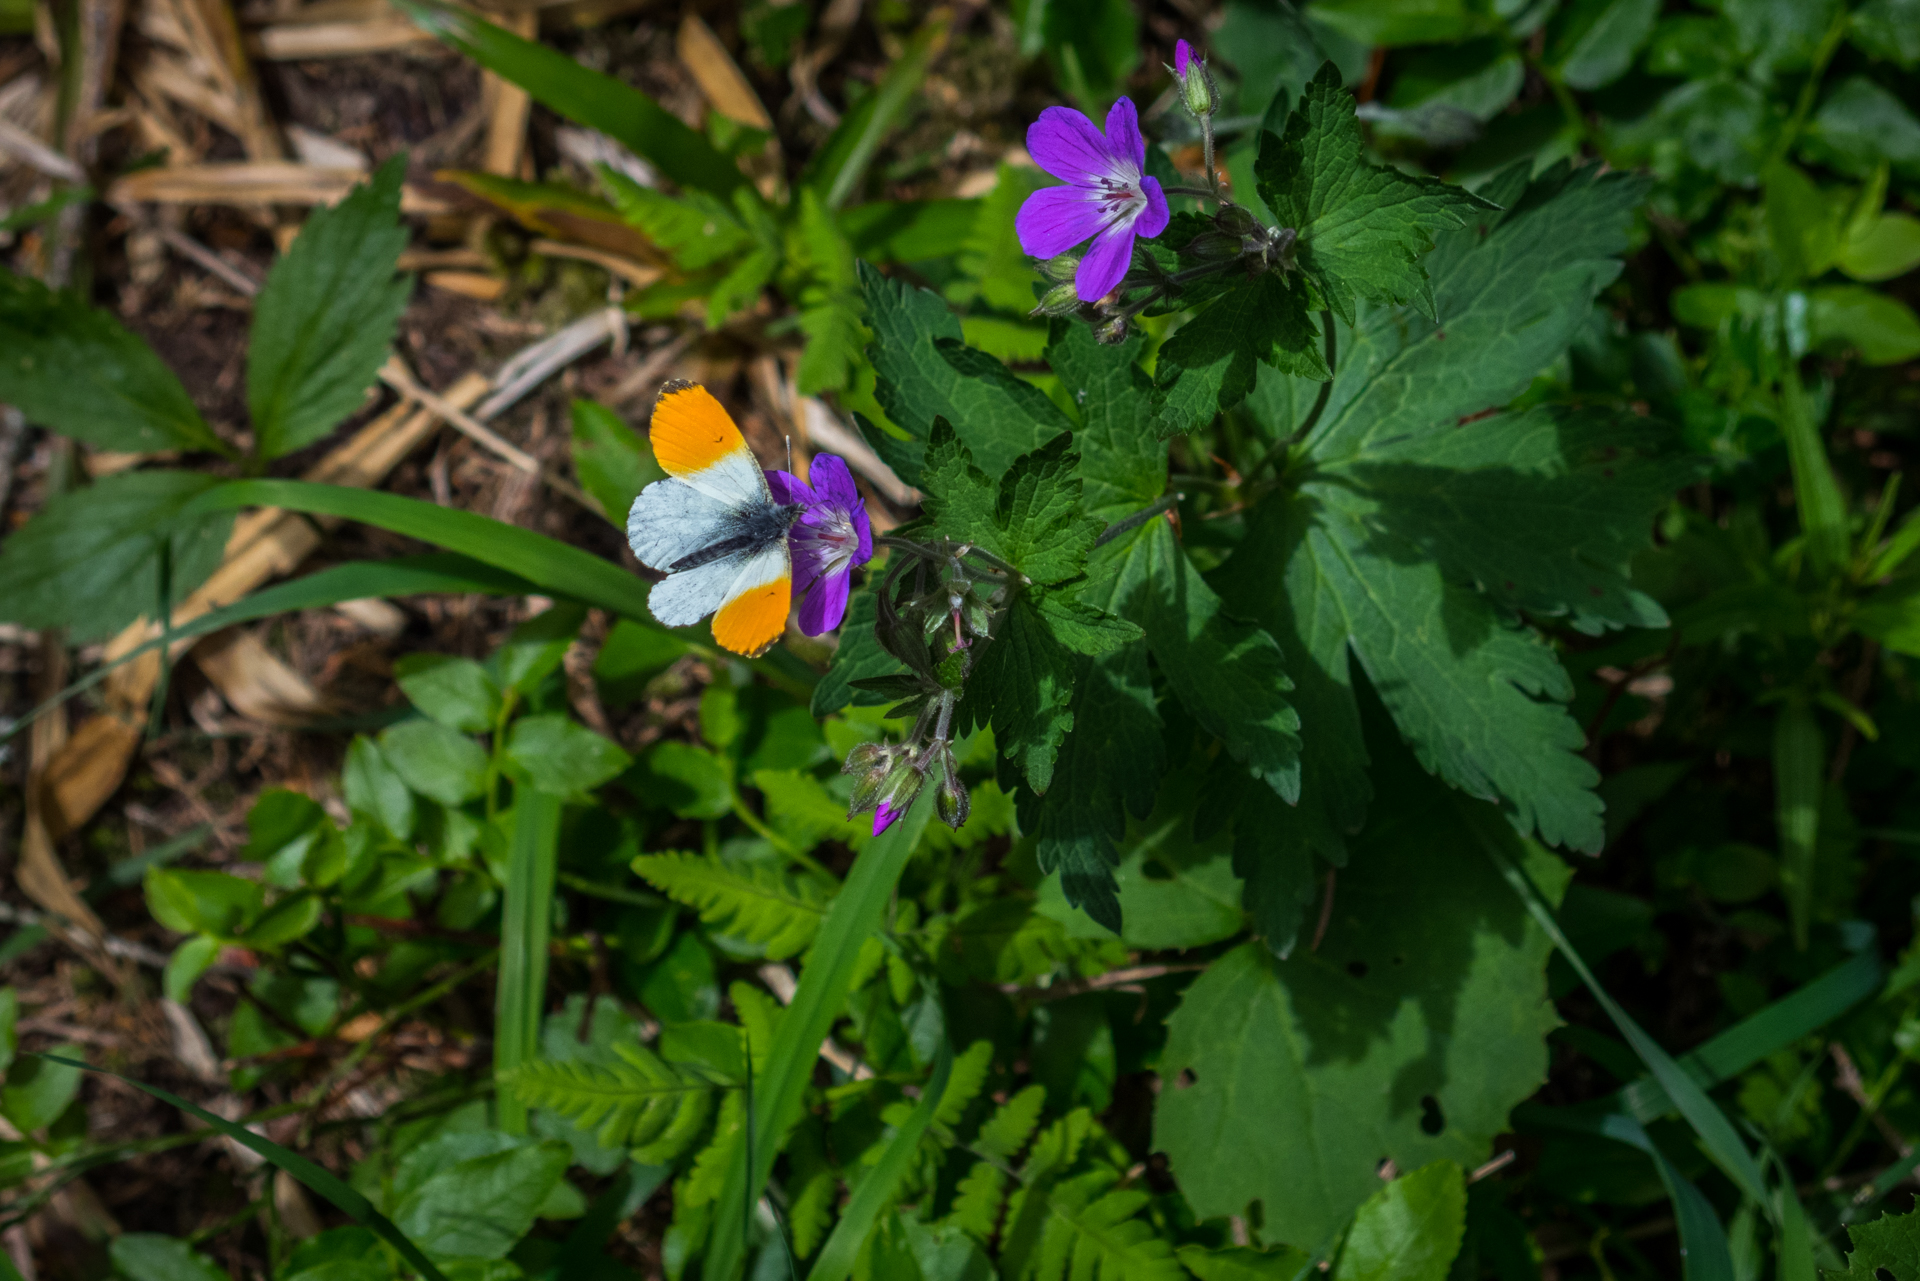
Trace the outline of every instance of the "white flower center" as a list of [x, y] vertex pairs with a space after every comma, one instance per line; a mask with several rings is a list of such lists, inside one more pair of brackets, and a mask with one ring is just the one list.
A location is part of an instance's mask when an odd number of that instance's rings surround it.
[[851, 563], [859, 548], [859, 536], [853, 525], [850, 513], [837, 507], [832, 509], [824, 523], [806, 526], [810, 540], [819, 545], [818, 552], [823, 576], [831, 576], [844, 572]]

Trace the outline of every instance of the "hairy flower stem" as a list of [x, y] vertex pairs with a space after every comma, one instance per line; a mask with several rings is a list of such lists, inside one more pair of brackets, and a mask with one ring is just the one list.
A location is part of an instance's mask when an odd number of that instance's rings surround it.
[[1148, 506], [1112, 524], [1095, 540], [1094, 547], [1099, 547], [1130, 531], [1143, 525], [1162, 513], [1171, 509], [1184, 499], [1185, 495], [1179, 492], [1170, 492]]

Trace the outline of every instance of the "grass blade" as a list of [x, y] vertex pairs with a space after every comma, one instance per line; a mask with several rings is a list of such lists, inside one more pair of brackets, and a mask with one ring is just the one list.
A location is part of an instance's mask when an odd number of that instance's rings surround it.
[[1765, 1206], [1770, 1200], [1760, 1168], [1726, 1116], [1693, 1079], [1607, 992], [1569, 940], [1543, 895], [1514, 857], [1511, 848], [1520, 839], [1497, 811], [1478, 803], [1456, 800], [1465, 821], [1479, 838], [1481, 847], [1542, 929], [1547, 934], [1702, 1141], [1708, 1153], [1746, 1196]]
[[370, 562], [349, 562], [259, 592], [172, 629], [169, 634], [149, 640], [95, 669], [51, 696], [0, 733], [0, 743], [27, 729], [40, 716], [106, 679], [116, 668], [166, 644], [207, 634], [235, 624], [292, 611], [327, 607], [351, 599], [437, 593], [475, 593], [491, 595], [522, 595], [541, 590], [535, 584], [462, 555], [443, 553]]
[[112, 1077], [193, 1116], [225, 1136], [251, 1149], [265, 1160], [283, 1170], [394, 1247], [411, 1266], [429, 1281], [448, 1280], [404, 1234], [360, 1193], [316, 1163], [233, 1122], [201, 1108], [168, 1091], [126, 1076], [55, 1055], [38, 1054], [29, 1056]]
[[[495, 1031], [495, 1076], [499, 1079], [524, 1062], [537, 1058], [544, 999], [562, 797], [523, 786], [515, 794], [514, 824], [502, 913], [502, 934]], [[498, 1128], [513, 1134], [527, 1133], [527, 1107], [510, 1089], [501, 1089], [496, 1098]]]
[[[1837, 1019], [1879, 989], [1885, 970], [1877, 953], [1871, 947], [1722, 1032], [1679, 1060], [1680, 1067], [1707, 1090]], [[1676, 1112], [1675, 1105], [1655, 1078], [1645, 1076], [1621, 1089], [1618, 1102], [1644, 1124]]]
[[448, 548], [527, 579], [544, 593], [560, 595], [603, 608], [646, 626], [656, 626], [646, 608], [648, 585], [622, 567], [564, 543], [481, 515], [379, 491], [292, 480], [234, 481], [197, 497], [185, 512], [265, 506], [352, 519]]
[[822, 147], [807, 184], [822, 191], [827, 209], [838, 211], [858, 187], [882, 141], [912, 101], [937, 53], [944, 47], [952, 15], [937, 9], [924, 23], [873, 93], [852, 109]]
[[795, 998], [776, 1026], [765, 1079], [759, 1082], [754, 1103], [755, 1132], [759, 1135], [750, 1170], [745, 1144], [735, 1144], [723, 1186], [703, 1274], [707, 1281], [737, 1281], [744, 1267], [746, 1245], [741, 1217], [730, 1209], [755, 1203], [770, 1174], [782, 1137], [798, 1115], [818, 1051], [847, 998], [862, 944], [878, 929], [908, 859], [931, 815], [935, 787], [928, 785], [903, 818], [861, 850], [822, 922], [818, 940], [801, 976]]
[[859, 1249], [875, 1225], [913, 1161], [921, 1139], [938, 1110], [948, 1082], [953, 1058], [950, 1044], [942, 1038], [933, 1073], [905, 1124], [896, 1132], [876, 1165], [863, 1177], [808, 1275], [808, 1281], [844, 1281], [851, 1275]]
[[395, 0], [398, 7], [419, 26], [527, 92], [539, 102], [576, 123], [604, 132], [655, 166], [676, 184], [725, 196], [745, 182], [743, 172], [705, 139], [645, 94], [615, 78], [589, 69], [559, 51], [509, 33], [468, 11], [429, 0]]

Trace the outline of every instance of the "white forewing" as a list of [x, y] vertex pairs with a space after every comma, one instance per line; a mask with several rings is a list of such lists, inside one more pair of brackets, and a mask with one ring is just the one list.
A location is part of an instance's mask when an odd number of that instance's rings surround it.
[[645, 564], [662, 571], [687, 556], [730, 535], [738, 519], [736, 511], [739, 504], [723, 502], [673, 477], [652, 483], [636, 497], [627, 519], [627, 538], [636, 557]]
[[764, 473], [750, 451], [742, 448], [725, 455], [711, 465], [698, 471], [686, 473], [676, 479], [718, 502], [736, 508], [772, 503], [771, 495]]

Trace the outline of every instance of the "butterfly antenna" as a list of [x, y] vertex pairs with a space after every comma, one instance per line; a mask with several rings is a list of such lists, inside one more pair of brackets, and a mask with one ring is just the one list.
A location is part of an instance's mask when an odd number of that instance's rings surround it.
[[787, 469], [789, 474], [793, 474], [793, 455], [791, 439], [791, 434], [786, 434], [787, 462], [788, 464]]

